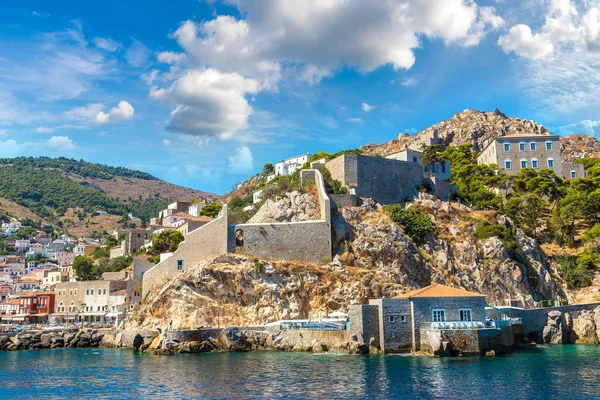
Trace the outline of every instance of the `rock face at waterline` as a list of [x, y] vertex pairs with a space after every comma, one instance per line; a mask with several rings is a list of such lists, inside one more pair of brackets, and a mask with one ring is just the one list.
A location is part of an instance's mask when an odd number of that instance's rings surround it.
[[562, 312], [558, 310], [552, 311], [548, 314], [548, 320], [546, 326], [543, 328], [542, 337], [544, 343], [555, 344], [567, 344], [571, 343], [586, 344], [600, 344], [600, 305], [593, 310], [586, 310], [571, 312]]
[[62, 332], [48, 332], [22, 333], [11, 336], [7, 335], [0, 335], [0, 350], [12, 351], [17, 350], [40, 349], [69, 348], [75, 348], [98, 347], [104, 336], [103, 332], [93, 329], [83, 329], [76, 332], [60, 331]]

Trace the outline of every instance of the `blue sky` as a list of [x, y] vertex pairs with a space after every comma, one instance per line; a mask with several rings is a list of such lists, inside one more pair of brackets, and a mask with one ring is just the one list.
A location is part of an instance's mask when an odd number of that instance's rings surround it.
[[584, 133], [600, 137], [600, 1], [534, 0], [525, 2], [506, 0], [418, 0], [367, 2], [356, 0], [240, 0], [104, 1], [100, 3], [76, 1], [22, 1], [3, 4], [0, 16], [0, 157], [48, 155], [63, 156], [143, 170], [167, 181], [220, 194], [261, 169], [263, 164], [306, 152], [333, 151], [390, 140], [402, 132], [414, 133], [465, 109], [500, 110], [511, 116], [537, 120], [557, 134]]

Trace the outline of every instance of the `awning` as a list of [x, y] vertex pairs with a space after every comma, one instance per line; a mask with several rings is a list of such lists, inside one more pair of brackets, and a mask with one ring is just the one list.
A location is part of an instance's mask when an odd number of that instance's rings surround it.
[[31, 316], [38, 317], [44, 317], [49, 315], [49, 313], [41, 313], [39, 314], [34, 314]]
[[123, 312], [112, 313], [111, 311], [111, 313], [107, 313], [106, 316], [107, 317], [116, 317], [124, 314], [123, 313]]
[[104, 316], [107, 314], [104, 312], [97, 312], [95, 313], [91, 312], [89, 313], [84, 313], [81, 315], [88, 316]]

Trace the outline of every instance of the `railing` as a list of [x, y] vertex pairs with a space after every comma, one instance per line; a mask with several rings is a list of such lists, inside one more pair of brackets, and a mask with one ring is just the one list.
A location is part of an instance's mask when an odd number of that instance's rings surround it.
[[315, 321], [313, 322], [283, 322], [280, 326], [282, 330], [340, 330], [347, 330], [347, 322], [345, 321], [333, 322], [335, 321], [320, 321]]
[[485, 328], [485, 324], [480, 321], [445, 321], [443, 322], [432, 322], [428, 325], [426, 327], [430, 329], [440, 330], [449, 329], [447, 330], [460, 329], [481, 329]]
[[507, 318], [509, 319], [494, 320], [490, 320], [486, 321], [486, 326], [498, 328], [503, 327], [514, 325], [523, 325], [522, 318]]

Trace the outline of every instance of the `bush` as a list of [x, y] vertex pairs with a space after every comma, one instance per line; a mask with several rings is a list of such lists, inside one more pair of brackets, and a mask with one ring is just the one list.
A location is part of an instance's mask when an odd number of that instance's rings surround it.
[[557, 270], [569, 288], [572, 289], [583, 288], [591, 285], [595, 269], [596, 269], [597, 259], [598, 256], [590, 253], [584, 253], [579, 255], [564, 255], [556, 257], [555, 260], [558, 265]]
[[199, 215], [204, 216], [215, 218], [217, 217], [222, 208], [222, 205], [216, 203], [212, 203], [205, 206], [200, 210]]
[[395, 223], [403, 226], [406, 234], [417, 244], [421, 244], [425, 242], [426, 237], [434, 232], [434, 226], [429, 215], [420, 214], [412, 209], [405, 209], [400, 205], [385, 206], [385, 209], [389, 214], [391, 218]]

